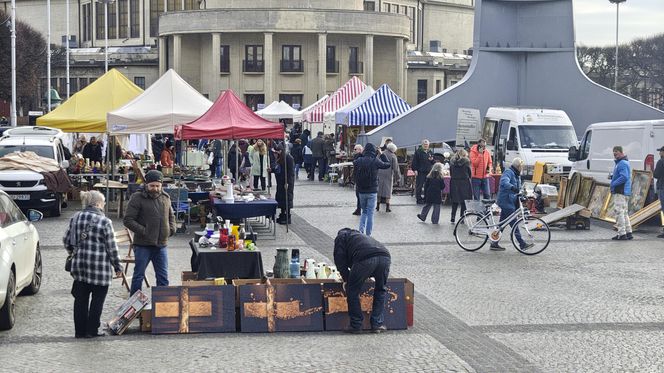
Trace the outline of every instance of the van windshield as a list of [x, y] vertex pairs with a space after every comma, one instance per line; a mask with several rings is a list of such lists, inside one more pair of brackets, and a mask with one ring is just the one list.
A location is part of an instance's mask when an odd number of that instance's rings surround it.
[[55, 159], [53, 148], [52, 146], [16, 145], [2, 145], [0, 148], [0, 157], [4, 156], [13, 152], [22, 152], [29, 151], [33, 152], [42, 157], [53, 159]]
[[522, 148], [539, 149], [568, 149], [572, 146], [577, 146], [577, 138], [573, 126], [534, 125], [528, 125], [526, 126], [519, 126], [519, 134]]

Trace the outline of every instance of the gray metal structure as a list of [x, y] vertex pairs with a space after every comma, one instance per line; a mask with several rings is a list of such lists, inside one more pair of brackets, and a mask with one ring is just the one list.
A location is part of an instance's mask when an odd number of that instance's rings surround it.
[[397, 118], [370, 132], [360, 141], [378, 144], [383, 137], [392, 137], [400, 147], [418, 145], [424, 137], [434, 141], [451, 141], [455, 139], [458, 107], [479, 109], [482, 117], [491, 106], [512, 106], [539, 107], [564, 110], [573, 122], [577, 134], [582, 134], [589, 124], [597, 122], [657, 119], [664, 119], [664, 112], [594, 83], [583, 73], [576, 59], [572, 0], [477, 0], [474, 19], [473, 58], [469, 71], [459, 83], [434, 96]]

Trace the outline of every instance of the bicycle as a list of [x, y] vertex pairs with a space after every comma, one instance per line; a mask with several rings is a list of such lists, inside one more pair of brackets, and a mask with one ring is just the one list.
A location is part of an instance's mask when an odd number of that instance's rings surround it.
[[[539, 218], [531, 216], [529, 211], [523, 207], [522, 203], [527, 198], [519, 193], [518, 198], [519, 208], [502, 221], [495, 222], [493, 205], [496, 200], [466, 201], [467, 210], [461, 219], [455, 224], [454, 233], [456, 241], [464, 250], [473, 252], [478, 250], [484, 246], [489, 239], [494, 243], [499, 242], [504, 228], [512, 222], [516, 221], [510, 235], [513, 246], [521, 253], [527, 255], [535, 255], [546, 249], [550, 241], [550, 232], [548, 224]], [[521, 233], [521, 237], [526, 243], [526, 247], [521, 247], [515, 236], [518, 228]]]

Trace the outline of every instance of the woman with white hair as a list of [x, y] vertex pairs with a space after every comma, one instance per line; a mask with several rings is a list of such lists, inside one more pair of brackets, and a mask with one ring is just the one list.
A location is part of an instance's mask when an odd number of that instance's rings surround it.
[[395, 153], [397, 150], [397, 146], [391, 142], [385, 146], [387, 147], [381, 156], [382, 160], [390, 164], [390, 168], [378, 170], [378, 193], [377, 195], [378, 199], [376, 209], [376, 211], [379, 211], [381, 201], [386, 204], [386, 212], [391, 212], [390, 205], [390, 201], [392, 194], [392, 190], [395, 179], [400, 180], [400, 172], [397, 157]]
[[74, 298], [74, 312], [75, 338], [91, 338], [105, 335], [98, 332], [102, 310], [106, 296], [114, 274], [120, 277], [122, 269], [118, 255], [118, 251], [114, 236], [114, 231], [111, 220], [105, 216], [103, 210], [105, 203], [104, 195], [98, 191], [83, 191], [81, 195], [83, 211], [76, 213], [71, 219], [68, 227], [63, 238], [64, 245], [71, 258], [71, 266], [70, 273], [74, 281], [71, 292]]

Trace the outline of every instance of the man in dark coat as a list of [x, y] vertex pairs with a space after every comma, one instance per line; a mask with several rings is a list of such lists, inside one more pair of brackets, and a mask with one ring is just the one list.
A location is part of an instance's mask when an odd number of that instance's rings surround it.
[[232, 175], [233, 179], [237, 179], [237, 167], [239, 167], [239, 163], [242, 162], [238, 159], [238, 155], [239, 149], [237, 149], [237, 145], [238, 144], [234, 143], [233, 144], [229, 150], [227, 157], [227, 166]]
[[310, 149], [311, 149], [313, 157], [313, 165], [312, 172], [310, 176], [310, 180], [313, 180], [316, 166], [318, 166], [319, 170], [318, 177], [319, 181], [323, 181], [326, 170], [326, 162], [327, 158], [325, 155], [325, 141], [324, 137], [323, 132], [318, 132], [317, 137], [311, 141]]
[[[664, 210], [664, 145], [658, 149], [660, 158], [657, 162], [654, 172], [654, 178], [657, 180], [656, 185], [656, 191], [662, 207], [663, 212]], [[657, 236], [659, 238], [664, 238], [664, 233], [662, 233]]]
[[433, 153], [429, 148], [429, 140], [425, 139], [422, 143], [421, 147], [416, 150], [411, 165], [411, 169], [416, 173], [416, 180], [415, 195], [417, 204], [424, 204], [425, 202], [423, 194], [423, 189], [426, 178], [432, 167], [435, 162], [433, 157]]
[[345, 331], [351, 333], [361, 333], [363, 317], [359, 296], [364, 284], [369, 277], [374, 277], [375, 283], [371, 317], [371, 331], [378, 334], [386, 330], [384, 324], [384, 310], [387, 291], [386, 284], [390, 269], [391, 257], [385, 246], [376, 240], [357, 231], [349, 228], [342, 228], [335, 239], [333, 256], [336, 265], [344, 281], [343, 286], [346, 292], [350, 325]]
[[83, 157], [90, 160], [92, 162], [103, 162], [103, 156], [101, 144], [97, 141], [96, 137], [91, 137], [90, 142], [86, 144], [83, 150]]
[[354, 178], [357, 192], [360, 198], [361, 212], [359, 227], [359, 231], [370, 236], [372, 232], [373, 222], [373, 216], [377, 201], [378, 181], [378, 169], [385, 169], [390, 168], [390, 165], [384, 157], [377, 158], [377, 151], [376, 146], [370, 143], [365, 146], [362, 157], [360, 157], [353, 162], [354, 168]]
[[274, 165], [273, 172], [275, 175], [277, 187], [275, 198], [281, 211], [279, 218], [277, 219], [277, 223], [282, 224], [291, 224], [291, 210], [293, 205], [294, 193], [294, 183], [295, 175], [294, 168], [295, 164], [292, 156], [284, 151], [284, 145], [278, 144], [275, 150], [277, 157], [276, 163]]
[[[355, 189], [356, 199], [356, 209], [353, 213], [353, 215], [360, 216], [361, 214], [361, 209], [359, 193], [356, 185]], [[362, 156], [363, 150], [363, 146], [360, 144], [356, 144], [354, 147], [353, 160], [356, 160]]]
[[223, 162], [223, 146], [221, 140], [217, 139], [212, 142], [213, 160], [213, 177], [221, 178]]

